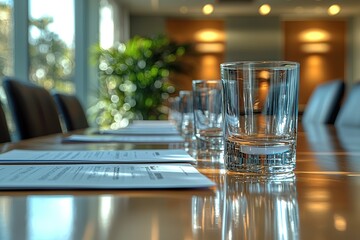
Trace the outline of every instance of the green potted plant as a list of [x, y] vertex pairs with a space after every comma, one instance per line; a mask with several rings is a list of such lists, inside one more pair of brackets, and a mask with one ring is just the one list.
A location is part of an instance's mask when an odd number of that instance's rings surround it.
[[100, 85], [99, 90], [99, 100], [95, 108], [96, 121], [100, 128], [110, 128], [114, 129], [126, 126], [131, 120], [138, 119], [151, 120], [162, 119], [166, 119], [167, 115], [166, 101], [170, 94], [175, 93], [175, 87], [169, 80], [170, 73], [182, 70], [178, 60], [186, 51], [186, 45], [180, 45], [171, 41], [165, 36], [160, 35], [155, 37], [144, 37], [136, 36], [125, 43], [109, 49], [103, 49], [97, 46], [94, 55], [98, 64]]

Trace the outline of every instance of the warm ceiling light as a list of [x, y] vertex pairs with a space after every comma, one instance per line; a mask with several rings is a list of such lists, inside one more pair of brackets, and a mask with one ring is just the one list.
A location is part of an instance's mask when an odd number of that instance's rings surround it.
[[205, 15], [209, 15], [209, 14], [213, 13], [214, 9], [213, 5], [211, 4], [208, 4], [204, 5], [204, 6], [202, 10]]
[[199, 31], [196, 32], [194, 36], [196, 41], [201, 42], [219, 42], [224, 41], [224, 33], [216, 29], [212, 29], [210, 28], [208, 29], [203, 29]]
[[269, 14], [271, 10], [271, 6], [268, 4], [264, 4], [260, 6], [259, 9], [259, 13], [262, 15], [267, 15]]
[[334, 217], [334, 224], [335, 228], [339, 231], [346, 231], [347, 227], [347, 223], [346, 218], [338, 214], [335, 214]]
[[328, 14], [331, 15], [336, 15], [341, 11], [341, 7], [339, 5], [335, 4], [333, 5], [331, 5], [328, 9]]
[[314, 28], [313, 29], [309, 29], [304, 31], [300, 33], [300, 40], [304, 42], [325, 42], [330, 40], [330, 33], [322, 29], [318, 29]]
[[270, 72], [265, 70], [262, 71], [261, 70], [258, 74], [258, 77], [262, 79], [270, 79]]

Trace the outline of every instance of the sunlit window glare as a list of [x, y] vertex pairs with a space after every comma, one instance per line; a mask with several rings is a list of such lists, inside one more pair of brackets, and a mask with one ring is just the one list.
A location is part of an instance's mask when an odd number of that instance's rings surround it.
[[[72, 197], [64, 196], [55, 196], [46, 198], [42, 196], [34, 196], [28, 198], [27, 212], [26, 215], [28, 219], [27, 234], [33, 238], [31, 239], [67, 239], [71, 238], [71, 233], [73, 232], [74, 220], [74, 203]], [[57, 220], [55, 221], [48, 221], [52, 218]]]
[[[60, 2], [44, 0], [29, 0], [29, 37], [28, 41], [29, 45], [29, 80], [48, 89], [55, 89], [63, 92], [74, 93], [75, 89], [74, 85], [75, 57], [75, 17], [74, 0], [65, 0]], [[66, 17], [63, 16], [66, 11]]]
[[100, 219], [100, 223], [102, 226], [102, 228], [106, 228], [106, 226], [108, 226], [112, 216], [113, 204], [112, 197], [108, 196], [103, 196], [99, 198], [100, 205], [100, 209], [99, 207], [100, 214], [99, 212]]
[[[53, 32], [57, 34], [68, 46], [72, 46], [74, 43], [74, 5], [72, 0], [69, 0], [58, 2], [43, 0], [31, 0], [29, 3], [29, 16], [33, 19], [51, 18], [51, 22], [48, 25], [48, 29]], [[67, 17], [64, 18], [63, 12], [67, 12]], [[32, 34], [32, 32], [29, 33]]]
[[107, 4], [101, 8], [100, 15], [100, 44], [102, 48], [107, 49], [113, 46], [114, 40], [114, 27], [113, 14], [113, 10], [110, 4]]

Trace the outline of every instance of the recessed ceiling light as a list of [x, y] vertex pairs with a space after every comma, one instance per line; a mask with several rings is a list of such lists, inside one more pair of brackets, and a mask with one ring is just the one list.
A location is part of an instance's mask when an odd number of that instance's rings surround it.
[[262, 15], [267, 15], [269, 14], [271, 10], [271, 6], [268, 4], [264, 4], [260, 6], [259, 9], [259, 13]]
[[331, 36], [329, 32], [322, 29], [314, 28], [310, 28], [300, 33], [299, 37], [302, 42], [325, 42], [330, 40]]
[[209, 15], [209, 14], [213, 13], [214, 9], [213, 5], [211, 4], [206, 4], [202, 9], [202, 10], [205, 15]]
[[331, 15], [336, 15], [341, 11], [341, 7], [339, 5], [335, 4], [333, 5], [331, 5], [328, 9], [328, 14]]

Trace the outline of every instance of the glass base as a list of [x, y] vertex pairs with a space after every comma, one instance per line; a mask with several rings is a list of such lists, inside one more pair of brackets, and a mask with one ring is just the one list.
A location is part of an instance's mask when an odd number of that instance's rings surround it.
[[202, 152], [223, 152], [224, 150], [224, 145], [223, 138], [219, 138], [203, 139], [197, 137], [197, 149]]
[[254, 182], [273, 181], [281, 180], [282, 181], [291, 180], [295, 179], [295, 174], [293, 171], [289, 172], [279, 173], [263, 173], [245, 172], [237, 171], [227, 170], [228, 175], [232, 176], [232, 177], [245, 182]]
[[[243, 174], [245, 178], [252, 178], [277, 179], [282, 179], [295, 176], [293, 172], [295, 168], [296, 158], [296, 153], [294, 144], [285, 147], [281, 146], [274, 146], [268, 147], [260, 146], [252, 146], [250, 147], [231, 142], [227, 142], [227, 148], [224, 155], [225, 168], [230, 172], [241, 174]], [[251, 148], [251, 152], [247, 151]]]

